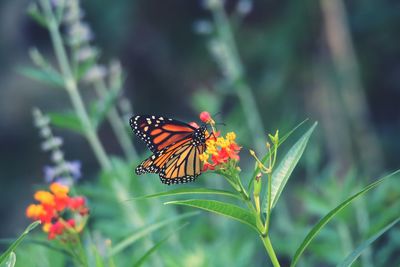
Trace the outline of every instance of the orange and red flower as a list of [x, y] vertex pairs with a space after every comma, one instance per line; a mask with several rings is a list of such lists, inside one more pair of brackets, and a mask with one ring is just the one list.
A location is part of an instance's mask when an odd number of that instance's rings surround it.
[[[215, 132], [206, 140], [206, 151], [200, 155], [200, 158], [203, 163], [203, 171], [210, 170], [214, 170], [217, 168], [223, 168], [228, 162], [232, 161], [239, 161], [239, 153], [241, 148], [235, 141], [237, 135], [233, 132], [227, 133], [225, 137], [221, 137], [219, 132]], [[212, 127], [215, 123], [208, 112], [202, 112], [200, 115], [200, 119], [204, 122], [211, 124]]]
[[[85, 222], [81, 219], [88, 215], [89, 211], [86, 205], [85, 198], [80, 196], [72, 197], [68, 195], [70, 189], [66, 186], [58, 183], [52, 183], [50, 186], [50, 192], [41, 190], [37, 191], [34, 195], [34, 199], [40, 203], [38, 204], [30, 204], [26, 210], [26, 216], [34, 220], [40, 220], [43, 225], [43, 231], [48, 233], [48, 239], [53, 239], [58, 236], [63, 234], [66, 229], [68, 229], [76, 231], [83, 228], [81, 225], [78, 229], [76, 226], [76, 219]], [[65, 211], [69, 210], [72, 215], [70, 218], [65, 218]]]

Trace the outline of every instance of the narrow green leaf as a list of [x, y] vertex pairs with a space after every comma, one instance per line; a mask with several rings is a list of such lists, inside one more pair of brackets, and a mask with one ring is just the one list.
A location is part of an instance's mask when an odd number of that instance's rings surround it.
[[158, 230], [163, 227], [173, 222], [181, 220], [199, 214], [196, 212], [189, 212], [191, 213], [186, 213], [175, 217], [173, 218], [164, 220], [144, 227], [140, 230], [134, 233], [130, 236], [118, 243], [114, 246], [113, 247], [108, 254], [107, 257], [111, 257], [117, 254], [125, 249], [141, 238], [146, 236], [151, 233]]
[[188, 224], [185, 224], [183, 225], [175, 230], [175, 231], [168, 234], [168, 235], [158, 242], [152, 247], [138, 260], [136, 262], [133, 266], [135, 267], [139, 267], [142, 266], [143, 262], [144, 264], [148, 258], [161, 246], [175, 233], [180, 230]]
[[332, 210], [319, 221], [309, 232], [301, 244], [296, 251], [290, 266], [292, 267], [296, 265], [300, 257], [305, 250], [311, 242], [315, 237], [327, 223], [333, 219], [337, 214], [359, 197], [363, 195], [372, 189], [379, 185], [388, 178], [391, 177], [400, 172], [400, 170], [398, 170], [370, 184], [357, 193], [353, 195], [340, 204]]
[[121, 87], [110, 90], [108, 90], [106, 95], [96, 102], [92, 109], [91, 114], [91, 118], [94, 126], [97, 127], [102, 123], [105, 118], [112, 107], [115, 106], [115, 102], [117, 101], [120, 91], [123, 88]]
[[50, 117], [52, 125], [63, 129], [67, 129], [78, 133], [83, 135], [84, 134], [84, 130], [82, 126], [81, 122], [79, 118], [75, 113], [71, 112], [66, 112], [68, 113], [50, 113], [48, 114]]
[[[307, 119], [306, 119], [300, 123], [289, 132], [287, 134], [280, 138], [277, 148], [285, 142], [288, 137], [293, 133], [302, 125], [309, 120]], [[254, 171], [252, 177], [249, 182], [248, 187], [248, 191], [250, 191], [252, 185], [257, 175], [260, 171], [260, 168], [257, 166]], [[268, 161], [271, 151], [275, 150], [274, 149], [274, 146], [261, 160], [261, 161], [264, 165]]]
[[222, 195], [240, 199], [242, 198], [238, 195], [230, 191], [214, 189], [204, 188], [178, 188], [176, 189], [175, 189], [159, 193], [133, 198], [130, 200], [136, 200], [154, 198], [167, 196], [184, 195], [191, 194], [189, 195], [196, 194], [203, 194], [218, 195]]
[[11, 252], [5, 264], [6, 267], [14, 267], [16, 262], [16, 254], [13, 252]]
[[17, 67], [17, 72], [21, 73], [20, 74], [37, 81], [45, 83], [56, 87], [63, 88], [64, 86], [64, 81], [61, 75], [55, 71], [54, 71], [50, 69], [41, 69], [33, 67], [28, 67], [24, 66], [26, 67]]
[[0, 257], [0, 265], [4, 263], [8, 258], [9, 256], [18, 246], [29, 233], [31, 231], [37, 227], [40, 223], [40, 221], [35, 221], [27, 227], [23, 233], [18, 237], [18, 239], [13, 242], [10, 246]]
[[103, 260], [100, 253], [95, 245], [91, 245], [91, 249], [94, 257], [95, 265], [97, 267], [103, 267], [105, 266], [103, 262]]
[[377, 233], [371, 237], [360, 244], [353, 252], [349, 254], [343, 262], [337, 265], [339, 267], [347, 267], [351, 266], [356, 259], [361, 255], [364, 250], [382, 235], [390, 229], [396, 224], [400, 221], [400, 218], [398, 218], [392, 222], [385, 227], [383, 228]]
[[[299, 161], [304, 151], [310, 137], [318, 122], [315, 122], [311, 128], [295, 143], [281, 161], [275, 170], [272, 175], [272, 185], [271, 192], [272, 208], [274, 208], [283, 190], [295, 167]], [[264, 205], [264, 210], [266, 211], [268, 205]], [[266, 200], [268, 192], [266, 190], [266, 195], [264, 199]]]
[[37, 3], [32, 3], [28, 6], [27, 13], [27, 14], [35, 21], [40, 25], [46, 28], [48, 27], [46, 18], [42, 15], [36, 4]]
[[[98, 57], [96, 56], [94, 56], [94, 57], [87, 60], [78, 65], [76, 71], [76, 75], [75, 75], [77, 80], [80, 81], [86, 74], [95, 64]], [[93, 49], [95, 49], [94, 47]], [[97, 51], [96, 52], [97, 54]]]
[[191, 199], [193, 200], [171, 201], [163, 204], [169, 205], [167, 204], [181, 205], [193, 207], [201, 209], [221, 215], [237, 220], [252, 227], [257, 231], [256, 220], [254, 214], [242, 208], [235, 205], [218, 201], [213, 200]]

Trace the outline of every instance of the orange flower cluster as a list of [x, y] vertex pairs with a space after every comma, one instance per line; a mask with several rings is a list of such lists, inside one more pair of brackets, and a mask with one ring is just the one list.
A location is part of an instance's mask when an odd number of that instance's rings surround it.
[[[235, 141], [236, 135], [233, 131], [226, 134], [226, 137], [219, 137], [219, 132], [210, 137], [206, 142], [206, 151], [200, 155], [200, 158], [203, 163], [203, 171], [210, 170], [215, 170], [216, 167], [225, 165], [229, 160], [239, 161], [240, 158], [238, 154], [239, 154], [241, 148]], [[209, 160], [211, 155], [211, 162]]]
[[[38, 204], [30, 204], [26, 210], [26, 216], [34, 220], [40, 220], [43, 225], [43, 231], [48, 233], [48, 238], [51, 239], [64, 234], [65, 230], [71, 230], [79, 233], [83, 228], [82, 226], [78, 227], [76, 225], [76, 218], [83, 218], [87, 216], [89, 211], [86, 205], [85, 198], [81, 196], [73, 197], [68, 196], [69, 190], [67, 186], [57, 183], [53, 183], [49, 187], [50, 191], [37, 191], [34, 195], [34, 199], [40, 203]], [[69, 219], [65, 218], [66, 212], [69, 211], [68, 214], [72, 214]]]
[[[212, 129], [212, 133], [211, 135], [207, 133], [207, 136], [209, 136], [206, 141], [206, 151], [199, 156], [201, 161], [203, 162], [203, 171], [214, 170], [218, 167], [219, 168], [224, 168], [228, 162], [235, 161], [239, 161], [239, 153], [241, 148], [235, 141], [237, 135], [233, 132], [227, 133], [225, 137], [220, 137], [220, 132], [215, 131], [215, 122], [207, 110], [200, 113], [200, 120], [205, 123], [210, 125]], [[211, 162], [209, 160], [211, 156]]]

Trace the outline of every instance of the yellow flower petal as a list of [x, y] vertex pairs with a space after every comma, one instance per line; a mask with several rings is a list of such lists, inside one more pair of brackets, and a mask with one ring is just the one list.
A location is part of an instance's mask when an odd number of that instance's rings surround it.
[[26, 210], [26, 216], [29, 218], [35, 219], [37, 218], [44, 213], [44, 209], [43, 209], [42, 205], [41, 205], [32, 204], [28, 206]]
[[50, 223], [45, 223], [42, 228], [43, 231], [47, 233], [49, 232], [52, 224]]
[[52, 183], [50, 186], [50, 191], [55, 195], [61, 197], [66, 197], [69, 192], [69, 188], [66, 186], [62, 185], [58, 183]]
[[53, 205], [54, 205], [54, 195], [49, 192], [45, 191], [38, 191], [34, 194], [34, 198], [42, 204]]
[[207, 162], [209, 157], [209, 154], [208, 153], [204, 153], [199, 155], [199, 159], [203, 162]]
[[236, 134], [233, 132], [229, 132], [228, 134], [227, 132], [226, 138], [229, 142], [233, 142], [236, 138]]

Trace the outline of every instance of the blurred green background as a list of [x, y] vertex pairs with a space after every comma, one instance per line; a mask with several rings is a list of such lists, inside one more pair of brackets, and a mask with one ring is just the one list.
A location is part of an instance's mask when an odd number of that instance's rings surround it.
[[[248, 14], [239, 17], [238, 1], [227, 0], [225, 7], [232, 20], [232, 27], [243, 64], [245, 77], [254, 94], [266, 133], [273, 133], [277, 128], [284, 134], [306, 118], [319, 121], [319, 126], [285, 194], [286, 211], [304, 226], [315, 221], [317, 215], [340, 201], [347, 179], [360, 186], [385, 172], [399, 167], [400, 95], [400, 1], [352, 0], [252, 1], [252, 8]], [[125, 94], [132, 102], [134, 112], [142, 114], [159, 114], [187, 121], [198, 120], [198, 112], [207, 107], [212, 112], [221, 112], [218, 120], [225, 123], [224, 131], [233, 130], [239, 134], [238, 140], [245, 148], [242, 153], [244, 170], [249, 159], [245, 149], [252, 147], [251, 133], [245, 127], [243, 111], [237, 96], [223, 86], [223, 76], [208, 48], [210, 39], [211, 16], [200, 1], [174, 0], [104, 1], [86, 0], [81, 2], [87, 19], [95, 33], [95, 43], [100, 48], [105, 65], [110, 59], [119, 58], [126, 73]], [[28, 223], [23, 211], [32, 198], [33, 186], [43, 182], [42, 167], [49, 163], [48, 156], [40, 150], [40, 139], [32, 122], [31, 109], [37, 105], [45, 112], [65, 110], [71, 106], [64, 92], [25, 78], [16, 71], [17, 67], [30, 64], [28, 49], [33, 46], [39, 47], [41, 52], [54, 61], [54, 57], [46, 30], [34, 23], [26, 14], [28, 0], [2, 0], [0, 4], [0, 140], [1, 144], [0, 165], [0, 238], [11, 238]], [[98, 166], [86, 141], [76, 134], [56, 130], [57, 134], [63, 137], [67, 159], [82, 161], [84, 179], [94, 179]], [[121, 154], [108, 125], [104, 123], [99, 132], [109, 154]], [[375, 194], [380, 205], [372, 216], [379, 216], [389, 193], [382, 191], [381, 195]], [[384, 190], [392, 190], [392, 200], [398, 200], [400, 183], [396, 181]], [[292, 247], [284, 246], [290, 241], [285, 233], [279, 249], [283, 253], [293, 253]], [[292, 236], [304, 236], [304, 229], [293, 224]], [[260, 251], [248, 254], [253, 263], [265, 256]], [[286, 222], [285, 212], [277, 212], [277, 221]], [[252, 251], [256, 245], [247, 242], [241, 249]], [[144, 153], [145, 147], [132, 135], [138, 149]], [[152, 183], [159, 183], [157, 177], [136, 178], [132, 172], [132, 179], [152, 179]], [[396, 259], [394, 251], [388, 252], [388, 258]], [[280, 239], [281, 234], [277, 228], [275, 239]], [[308, 218], [301, 212], [310, 212]], [[240, 235], [245, 235], [249, 232], [244, 230]]]

